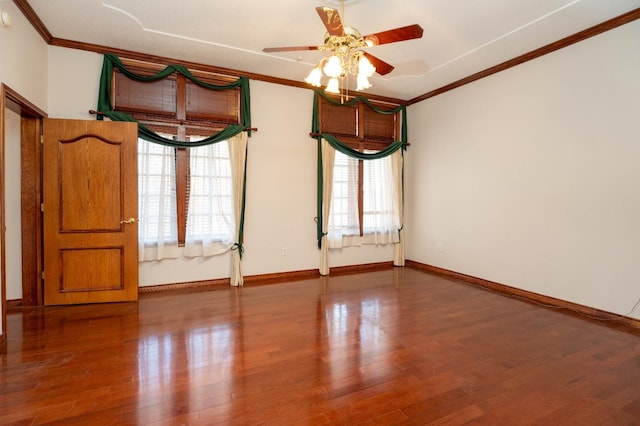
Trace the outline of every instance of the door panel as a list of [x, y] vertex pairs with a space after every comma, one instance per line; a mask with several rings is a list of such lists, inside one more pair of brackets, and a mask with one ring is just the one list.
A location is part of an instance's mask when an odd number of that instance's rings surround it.
[[[59, 143], [58, 150], [60, 184], [58, 188], [61, 226], [60, 231], [64, 233], [85, 232], [117, 232], [122, 228], [121, 222], [123, 211], [121, 175], [117, 171], [121, 169], [122, 145], [93, 135]], [[83, 178], [88, 171], [87, 178]]]
[[74, 120], [45, 119], [43, 144], [44, 238], [44, 285], [45, 305], [127, 301], [137, 300], [138, 289], [137, 237], [137, 127], [135, 123]]
[[123, 252], [122, 247], [105, 247], [92, 249], [82, 248], [60, 249], [61, 274], [60, 287], [61, 292], [100, 290], [124, 290], [125, 284], [121, 272], [123, 268]]

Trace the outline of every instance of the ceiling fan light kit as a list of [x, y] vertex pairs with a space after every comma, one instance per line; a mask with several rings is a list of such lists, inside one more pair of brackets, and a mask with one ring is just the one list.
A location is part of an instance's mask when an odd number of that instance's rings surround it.
[[[356, 76], [356, 92], [372, 87], [369, 78], [376, 72], [381, 75], [385, 75], [391, 72], [395, 67], [362, 50], [378, 45], [414, 39], [422, 37], [423, 29], [417, 24], [407, 26], [369, 35], [362, 36], [357, 29], [343, 25], [343, 20], [338, 10], [320, 5], [316, 10], [326, 29], [324, 45], [318, 46], [307, 46], [264, 48], [264, 52], [277, 52], [301, 50], [318, 50], [331, 52], [330, 56], [322, 58], [303, 81], [315, 87], [321, 87], [323, 75], [329, 78], [325, 92], [338, 94], [342, 92], [341, 85], [348, 90], [343, 83], [350, 76]], [[340, 4], [344, 15], [345, 0], [340, 0]], [[357, 1], [346, 0], [347, 4]], [[331, 0], [332, 4], [337, 0]]]
[[340, 93], [339, 83], [338, 79], [342, 79], [350, 75], [356, 76], [357, 86], [356, 90], [359, 91], [372, 87], [368, 79], [375, 73], [376, 69], [367, 58], [362, 51], [342, 50], [344, 51], [336, 51], [332, 56], [324, 58], [311, 71], [305, 79], [305, 82], [315, 87], [320, 87], [322, 82], [322, 75], [329, 77], [329, 82], [325, 91], [331, 93]]

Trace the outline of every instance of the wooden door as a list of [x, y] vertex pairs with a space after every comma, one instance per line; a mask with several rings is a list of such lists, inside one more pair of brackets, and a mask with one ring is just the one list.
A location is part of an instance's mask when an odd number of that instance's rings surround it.
[[75, 120], [45, 119], [43, 143], [44, 253], [44, 301], [46, 305], [73, 304], [138, 300], [137, 228], [137, 127], [135, 123]]

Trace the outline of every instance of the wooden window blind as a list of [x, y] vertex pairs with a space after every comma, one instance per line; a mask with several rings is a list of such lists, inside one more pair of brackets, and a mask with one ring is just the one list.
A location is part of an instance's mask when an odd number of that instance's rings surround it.
[[[361, 143], [367, 144], [366, 149], [379, 150], [399, 139], [399, 113], [389, 114], [379, 114], [366, 104], [362, 102], [352, 105], [334, 105], [320, 95], [319, 115], [320, 129], [321, 133], [331, 133], [352, 147], [359, 148]], [[380, 103], [372, 103], [377, 107], [383, 109], [391, 109], [398, 106]]]

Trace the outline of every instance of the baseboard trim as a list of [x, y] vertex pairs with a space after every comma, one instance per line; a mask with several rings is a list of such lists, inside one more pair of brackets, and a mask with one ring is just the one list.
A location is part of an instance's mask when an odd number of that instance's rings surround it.
[[[318, 278], [320, 275], [318, 269], [303, 270], [275, 273], [245, 276], [244, 279], [244, 286], [254, 286], [293, 281], [297, 281]], [[230, 278], [223, 278], [221, 279], [196, 281], [158, 285], [154, 285], [139, 287], [139, 294], [192, 289], [215, 288], [224, 288], [230, 286]], [[335, 267], [331, 267], [331, 275], [343, 275], [370, 272], [393, 268], [393, 262], [380, 262], [373, 263]]]
[[[180, 291], [194, 289], [221, 288], [221, 289], [230, 287], [230, 278], [220, 278], [222, 279], [207, 280], [186, 282], [145, 286], [139, 287], [139, 294], [143, 294], [170, 291]], [[308, 279], [317, 277], [319, 274], [317, 270], [304, 270], [302, 271], [297, 271], [249, 276], [244, 276], [244, 286], [253, 286], [269, 284], [279, 282], [291, 281]]]
[[381, 262], [364, 264], [343, 266], [339, 267], [330, 267], [330, 275], [342, 275], [362, 273], [379, 271], [388, 269], [392, 269], [394, 266], [392, 260], [387, 262]]
[[566, 310], [577, 314], [583, 317], [587, 317], [608, 324], [619, 324], [632, 329], [636, 331], [640, 330], [640, 320], [563, 300], [529, 291], [520, 289], [503, 284], [483, 279], [434, 266], [425, 264], [410, 260], [406, 260], [406, 266], [421, 270], [425, 272], [449, 278], [460, 281], [464, 283], [482, 287], [491, 291], [508, 296], [517, 298], [546, 307]]
[[278, 282], [285, 282], [302, 280], [311, 279], [319, 277], [319, 271], [316, 269], [311, 269], [307, 270], [291, 271], [286, 272], [255, 275], [244, 276], [244, 286], [254, 286], [270, 284]]
[[219, 279], [195, 281], [177, 283], [143, 286], [138, 288], [138, 293], [141, 294], [153, 293], [169, 291], [175, 291], [191, 289], [197, 289], [213, 287], [218, 287], [229, 286], [230, 278], [225, 278], [223, 279]]
[[22, 303], [22, 299], [12, 299], [6, 301], [6, 305], [7, 313], [9, 313], [22, 310], [24, 307]]

